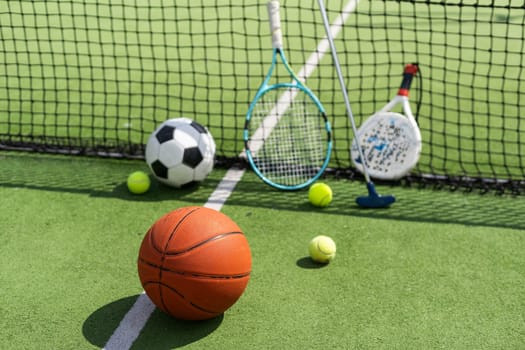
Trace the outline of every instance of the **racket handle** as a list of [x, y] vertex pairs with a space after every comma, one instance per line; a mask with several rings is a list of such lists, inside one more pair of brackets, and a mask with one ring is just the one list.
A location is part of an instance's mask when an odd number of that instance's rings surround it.
[[283, 47], [281, 27], [280, 10], [280, 4], [278, 0], [269, 1], [267, 5], [270, 23], [270, 30], [272, 34], [272, 45], [274, 49], [280, 49]]
[[407, 64], [405, 67], [403, 76], [403, 80], [401, 84], [400, 88], [398, 92], [398, 95], [403, 96], [408, 96], [409, 94], [410, 85], [411, 85], [413, 78], [417, 73], [418, 69], [418, 65], [414, 63], [415, 64]]

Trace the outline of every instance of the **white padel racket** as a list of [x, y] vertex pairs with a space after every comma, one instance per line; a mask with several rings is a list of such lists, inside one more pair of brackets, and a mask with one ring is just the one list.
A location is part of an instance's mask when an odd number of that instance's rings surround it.
[[[406, 175], [418, 162], [422, 146], [421, 135], [419, 128], [411, 110], [408, 97], [411, 83], [418, 70], [417, 64], [407, 64], [404, 69], [403, 80], [396, 96], [392, 99], [380, 110], [365, 121], [360, 127], [357, 134], [370, 177], [382, 180], [396, 180]], [[355, 139], [351, 148], [352, 161], [359, 171], [363, 172], [363, 161], [360, 156]], [[393, 108], [400, 104], [404, 114], [393, 112]]]

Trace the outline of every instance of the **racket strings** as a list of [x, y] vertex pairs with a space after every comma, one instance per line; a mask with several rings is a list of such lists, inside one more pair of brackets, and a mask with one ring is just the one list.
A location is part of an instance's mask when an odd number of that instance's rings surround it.
[[291, 186], [303, 183], [317, 174], [325, 161], [327, 149], [327, 139], [324, 118], [317, 106], [308, 95], [298, 88], [279, 88], [268, 92], [258, 100], [252, 114], [249, 131], [251, 136], [247, 146], [252, 152], [253, 161], [260, 172], [271, 181]]

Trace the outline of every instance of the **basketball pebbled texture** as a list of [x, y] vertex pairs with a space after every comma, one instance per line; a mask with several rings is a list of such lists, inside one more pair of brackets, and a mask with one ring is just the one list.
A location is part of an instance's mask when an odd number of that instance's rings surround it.
[[251, 252], [246, 238], [237, 224], [224, 214], [209, 208], [195, 206], [181, 208], [168, 213], [156, 221], [145, 235], [139, 251], [138, 266], [139, 278], [146, 293], [158, 308], [177, 318], [191, 320], [209, 319], [223, 313], [237, 301], [244, 291], [249, 281], [251, 270]]

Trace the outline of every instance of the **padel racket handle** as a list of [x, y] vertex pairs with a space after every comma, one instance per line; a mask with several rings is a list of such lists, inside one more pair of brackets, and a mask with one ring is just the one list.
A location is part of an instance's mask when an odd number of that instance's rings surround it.
[[414, 63], [415, 64], [408, 64], [405, 66], [402, 83], [398, 92], [398, 95], [403, 96], [408, 96], [409, 94], [410, 85], [411, 85], [413, 78], [417, 73], [418, 69], [418, 65]]
[[272, 36], [272, 45], [274, 49], [280, 49], [283, 47], [281, 26], [280, 11], [280, 3], [276, 0], [272, 0], [267, 3], [268, 12], [270, 24], [270, 29]]

